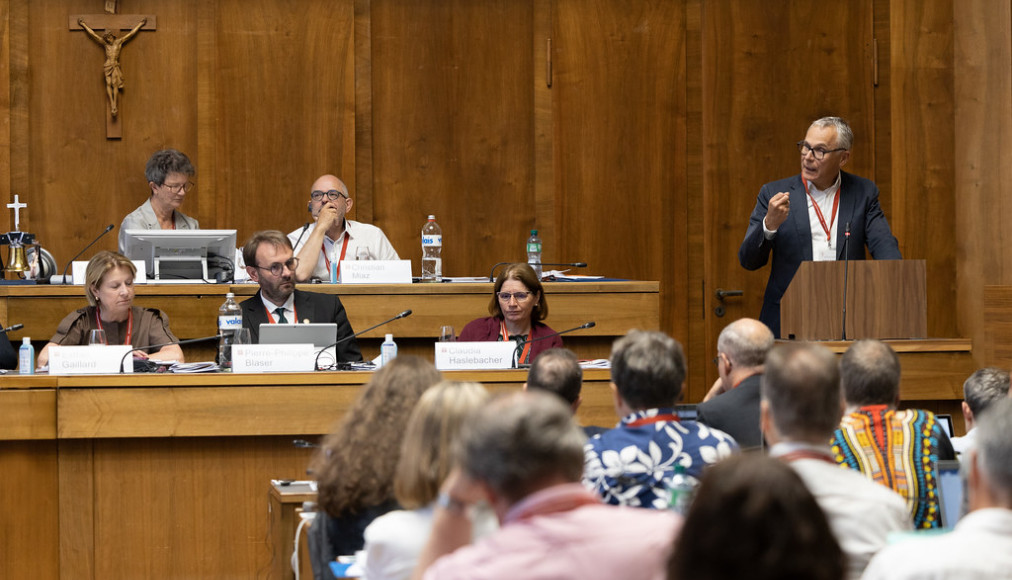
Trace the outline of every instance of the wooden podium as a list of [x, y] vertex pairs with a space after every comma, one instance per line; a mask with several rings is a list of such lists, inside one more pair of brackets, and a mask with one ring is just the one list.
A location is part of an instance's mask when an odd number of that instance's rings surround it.
[[[802, 263], [781, 302], [781, 337], [802, 340], [829, 340], [873, 338], [880, 339], [908, 339], [927, 338], [925, 260], [853, 260], [847, 265], [841, 261], [806, 261]], [[843, 311], [845, 267], [850, 269], [847, 276], [846, 309], [846, 337], [843, 336]]]

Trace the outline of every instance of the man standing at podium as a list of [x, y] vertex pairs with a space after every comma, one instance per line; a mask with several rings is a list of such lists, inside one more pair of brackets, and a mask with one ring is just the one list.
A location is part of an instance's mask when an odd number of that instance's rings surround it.
[[850, 156], [853, 134], [848, 124], [840, 117], [825, 117], [812, 122], [804, 139], [797, 144], [801, 157], [801, 174], [762, 185], [745, 237], [739, 249], [739, 261], [746, 270], [756, 270], [766, 265], [772, 252], [772, 266], [759, 319], [770, 327], [775, 336], [780, 337], [780, 301], [802, 261], [844, 260], [844, 241], [849, 231], [850, 241], [845, 245], [849, 260], [865, 259], [865, 245], [874, 259], [902, 259], [899, 248], [880, 206], [878, 187], [871, 181], [842, 171]]

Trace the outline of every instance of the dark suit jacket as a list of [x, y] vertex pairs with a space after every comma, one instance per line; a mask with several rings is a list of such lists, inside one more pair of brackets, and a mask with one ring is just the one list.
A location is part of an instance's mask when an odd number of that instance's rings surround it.
[[761, 373], [746, 378], [735, 388], [697, 406], [697, 421], [730, 434], [744, 451], [761, 447], [762, 441], [759, 422], [760, 412], [760, 391]]
[[0, 332], [0, 369], [14, 370], [17, 366], [19, 361], [18, 353], [10, 342], [9, 338], [5, 332]]
[[[312, 323], [337, 323], [337, 335], [335, 341], [354, 334], [340, 299], [336, 295], [305, 292], [296, 289], [294, 307], [300, 321], [308, 319]], [[250, 330], [252, 343], [259, 344], [259, 328], [261, 324], [270, 323], [259, 291], [255, 295], [241, 303], [243, 326]], [[362, 361], [362, 355], [354, 338], [337, 345], [337, 357], [339, 362]]]
[[[807, 196], [800, 175], [762, 185], [744, 240], [739, 249], [739, 261], [746, 270], [756, 270], [766, 265], [772, 252], [772, 266], [764, 297], [760, 320], [769, 326], [776, 337], [780, 337], [780, 301], [802, 261], [813, 259]], [[878, 201], [879, 191], [872, 181], [841, 171], [841, 195], [837, 218], [837, 258], [842, 259], [847, 222], [851, 227], [851, 238], [846, 249], [850, 260], [865, 259], [865, 245], [874, 259], [901, 259], [897, 241], [892, 234]], [[765, 239], [762, 221], [766, 214], [770, 197], [781, 191], [789, 192], [792, 210], [771, 241]]]

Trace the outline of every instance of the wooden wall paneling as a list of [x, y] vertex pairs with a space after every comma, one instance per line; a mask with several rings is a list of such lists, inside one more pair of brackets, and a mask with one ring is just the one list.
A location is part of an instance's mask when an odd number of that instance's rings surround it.
[[[199, 2], [196, 11], [196, 83], [197, 87], [196, 104], [197, 142], [195, 158], [191, 158], [200, 174], [193, 180], [199, 182], [200, 194], [196, 199], [198, 212], [204, 228], [229, 227], [230, 208], [224, 203], [229, 197], [217, 195], [218, 158], [217, 154], [219, 125], [217, 81], [219, 70], [217, 43], [218, 33], [217, 24], [218, 20], [217, 1]], [[241, 237], [236, 243], [241, 246]]]
[[[1012, 132], [1012, 19], [1009, 2], [974, 1], [953, 3], [954, 73], [955, 101], [953, 163], [954, 188], [951, 195], [940, 201], [946, 208], [946, 225], [955, 216], [955, 268], [948, 281], [956, 287], [955, 299], [940, 306], [955, 315], [961, 335], [973, 337], [978, 354], [990, 348], [1008, 350], [1009, 342], [983, 347], [988, 338], [984, 328], [987, 321], [982, 294], [985, 285], [1012, 285], [1012, 256], [1008, 224], [1012, 221], [1012, 208], [1007, 201], [1012, 180], [1012, 156], [1004, 144]], [[937, 241], [930, 250], [938, 252]], [[980, 367], [987, 363], [978, 357]]]
[[[9, 123], [9, 138], [5, 171], [6, 175], [2, 185], [6, 194], [4, 206], [13, 199], [13, 195], [18, 194], [23, 201], [29, 198], [29, 117], [28, 113], [29, 99], [29, 58], [28, 41], [29, 35], [28, 0], [11, 0], [7, 3], [8, 11], [5, 20], [5, 44], [7, 55], [3, 60], [6, 66], [7, 82], [3, 86], [9, 91], [5, 122]], [[22, 230], [37, 233], [32, 227], [32, 214], [26, 210], [23, 214]], [[8, 228], [13, 229], [13, 215], [8, 215]]]
[[[870, 177], [874, 166], [874, 103], [870, 49], [872, 33], [871, 0], [829, 4], [812, 0], [783, 3], [746, 0], [703, 2], [703, 136], [705, 261], [707, 341], [713, 350], [721, 328], [741, 317], [758, 318], [770, 266], [751, 273], [741, 268], [737, 254], [761, 185], [768, 182], [800, 173], [800, 156], [795, 146], [814, 119], [830, 114], [847, 118], [856, 136], [848, 171]], [[714, 315], [716, 288], [744, 290], [744, 297], [725, 300], [726, 314], [722, 319]]]
[[533, 98], [531, 88], [532, 68], [533, 4], [521, 2], [507, 2], [372, 0], [373, 149], [377, 221], [393, 225], [385, 231], [402, 258], [412, 259], [415, 273], [420, 271], [420, 231], [428, 214], [434, 214], [443, 231], [443, 275], [486, 275], [496, 261], [521, 260], [528, 230], [535, 226]]
[[[375, 223], [375, 212], [373, 160], [372, 83], [371, 0], [354, 0], [354, 56], [355, 126], [353, 147], [355, 154], [355, 197], [354, 214], [357, 220], [368, 223]], [[376, 223], [381, 229], [385, 224]]]
[[[688, 331], [685, 345], [688, 362], [688, 388], [683, 397], [684, 402], [697, 402], [701, 400], [717, 377], [716, 367], [710, 362], [714, 354], [714, 345], [708, 337], [705, 312], [708, 302], [705, 284], [705, 228], [700, 226], [698, 219], [693, 219], [694, 227], [688, 227], [687, 243], [688, 269], [686, 294]], [[702, 216], [704, 211], [703, 116], [702, 86], [703, 74], [702, 18], [703, 0], [688, 0], [685, 4], [686, 26], [686, 191], [698, 194], [685, 196], [689, 216]]]
[[311, 183], [326, 172], [338, 175], [355, 191], [354, 2], [322, 0], [288, 3], [271, 0], [221, 0], [217, 7], [216, 39], [218, 70], [216, 85], [218, 126], [215, 188], [220, 216], [216, 227], [237, 228], [240, 244], [256, 230], [278, 229], [289, 233], [310, 219], [307, 208]]
[[[880, 191], [880, 203], [890, 220], [890, 224], [896, 234], [896, 220], [903, 217], [893, 210], [892, 181], [892, 136], [891, 117], [892, 113], [891, 92], [892, 81], [891, 66], [891, 43], [890, 0], [872, 0], [872, 29], [875, 42], [872, 57], [875, 63], [874, 114], [874, 170], [868, 177], [874, 180]], [[899, 239], [901, 251], [903, 247], [903, 240]]]
[[[106, 577], [96, 574], [96, 540], [94, 524], [98, 516], [95, 505], [94, 456], [94, 442], [90, 440], [64, 440], [56, 442], [58, 453], [59, 564], [59, 576], [61, 580], [94, 580]], [[130, 513], [119, 510], [116, 506], [111, 510], [121, 518], [129, 517]], [[110, 550], [117, 547], [109, 546]]]
[[[552, 100], [553, 54], [552, 45], [554, 41], [552, 16], [553, 0], [534, 0], [534, 33], [532, 37], [533, 73], [532, 86], [534, 105], [533, 116], [534, 136], [533, 168], [534, 174], [535, 224], [539, 231], [543, 246], [542, 262], [565, 262], [580, 259], [563, 257], [560, 251], [561, 245], [556, 216], [556, 197], [554, 171], [557, 150], [553, 132]], [[562, 269], [558, 267], [545, 267], [549, 269]]]
[[[152, 151], [171, 146], [195, 156], [196, 146], [196, 77], [194, 2], [162, 2], [158, 0], [139, 0], [120, 6], [120, 14], [156, 14], [159, 27], [154, 31], [143, 31], [124, 46], [121, 57], [125, 85], [120, 97], [123, 140], [106, 140], [106, 97], [103, 71], [104, 51], [82, 31], [68, 31], [68, 14], [101, 12], [101, 4], [81, 0], [74, 2], [32, 2], [28, 4], [30, 31], [25, 45], [30, 53], [30, 131], [25, 136], [29, 148], [28, 171], [31, 230], [62, 265], [110, 223], [117, 225], [149, 196], [143, 169]], [[189, 194], [183, 210], [199, 219], [199, 187]], [[116, 235], [107, 235], [89, 251], [116, 248]]]
[[555, 148], [556, 207], [562, 259], [587, 261], [593, 274], [661, 281], [662, 329], [685, 343], [688, 336], [687, 321], [688, 250], [685, 241], [692, 220], [688, 219], [686, 181], [686, 54], [685, 9], [683, 3], [668, 3], [556, 0], [553, 11], [553, 113]]
[[55, 440], [43, 441], [0, 441], [0, 502], [0, 564], [0, 578], [8, 579], [29, 578], [41, 580], [58, 578], [59, 534], [58, 507], [54, 499], [57, 495], [57, 461]]
[[[905, 259], [926, 259], [928, 288], [928, 333], [934, 337], [962, 336], [957, 323], [957, 264], [956, 223], [952, 206], [958, 197], [953, 195], [955, 164], [953, 69], [953, 2], [949, 0], [918, 1], [914, 0], [893, 0], [891, 7], [891, 134], [892, 223]], [[991, 210], [980, 207], [980, 217], [985, 217]]]
[[[10, 0], [0, 1], [0, 64], [0, 125], [0, 197], [3, 201], [4, 206], [12, 201], [13, 197], [10, 189], [11, 185], [11, 77], [10, 73], [11, 65], [10, 21], [11, 17]], [[8, 211], [8, 217], [6, 221], [1, 222], [5, 232], [13, 228], [13, 214]]]
[[123, 440], [97, 440], [94, 444], [94, 497], [95, 577], [105, 579], [162, 578], [248, 578], [265, 577], [270, 564], [271, 551], [265, 543], [269, 533], [268, 488], [271, 478], [304, 479], [310, 451], [294, 448], [289, 437], [226, 437]]

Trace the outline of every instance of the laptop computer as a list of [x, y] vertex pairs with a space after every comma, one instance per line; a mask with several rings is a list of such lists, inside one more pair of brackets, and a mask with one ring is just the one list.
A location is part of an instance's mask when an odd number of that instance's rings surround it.
[[279, 324], [262, 323], [259, 329], [259, 343], [264, 344], [300, 344], [311, 343], [318, 348], [329, 346], [337, 341], [337, 323]]
[[963, 513], [964, 482], [960, 472], [960, 463], [956, 460], [941, 460], [936, 463], [936, 472], [937, 492], [939, 500], [941, 527], [952, 529]]

